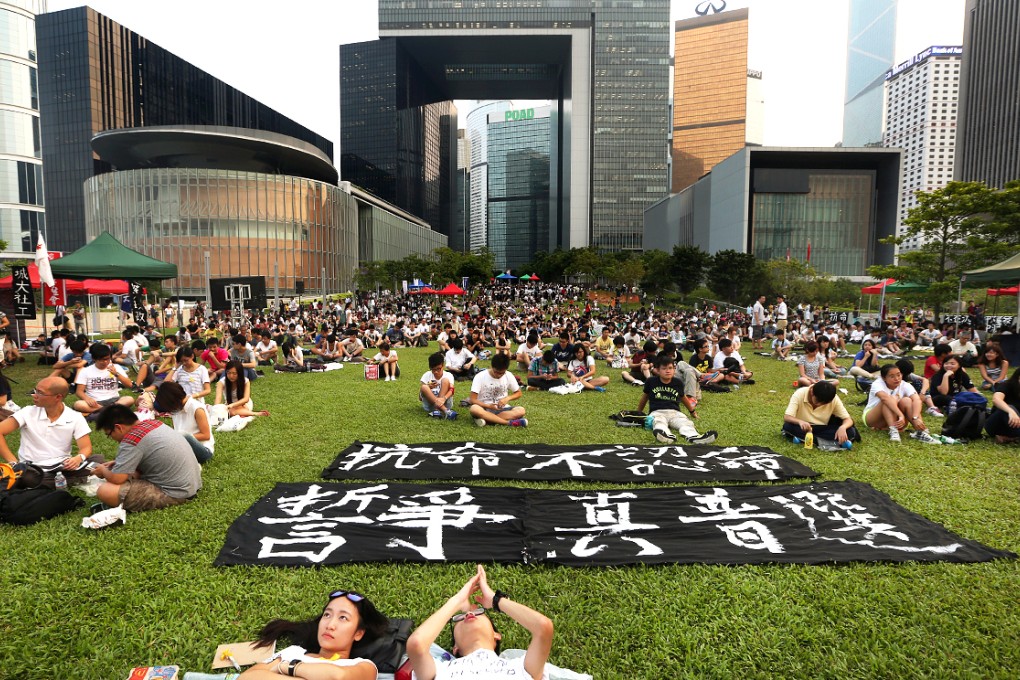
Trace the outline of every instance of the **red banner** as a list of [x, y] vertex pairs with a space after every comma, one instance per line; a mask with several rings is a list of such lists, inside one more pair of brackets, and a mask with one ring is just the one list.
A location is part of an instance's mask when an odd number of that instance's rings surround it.
[[[44, 284], [40, 283], [44, 296], [44, 307], [54, 307], [58, 305], [66, 306], [66, 295], [64, 279], [55, 279], [55, 285], [51, 287]], [[57, 260], [62, 256], [62, 252], [58, 251], [48, 251], [49, 261]]]

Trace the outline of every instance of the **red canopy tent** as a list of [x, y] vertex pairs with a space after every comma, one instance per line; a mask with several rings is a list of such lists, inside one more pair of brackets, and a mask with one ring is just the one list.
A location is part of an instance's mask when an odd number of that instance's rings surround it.
[[878, 295], [883, 293], [886, 286], [895, 283], [896, 279], [890, 278], [881, 282], [862, 288], [861, 291], [863, 294], [874, 295]]
[[452, 282], [440, 290], [435, 292], [439, 295], [465, 295], [465, 290], [461, 288]]
[[[81, 281], [66, 279], [57, 279], [58, 283], [63, 282], [66, 292], [72, 294], [124, 295], [130, 291], [127, 282], [122, 280], [110, 280], [88, 279]], [[41, 286], [37, 267], [33, 262], [27, 265], [32, 288], [37, 289]], [[7, 289], [13, 286], [13, 276], [0, 278], [0, 289]]]
[[[83, 293], [83, 282], [70, 280], [57, 279], [57, 283], [63, 282], [66, 286], [66, 293]], [[32, 288], [37, 289], [40, 287], [40, 280], [37, 266], [32, 262], [27, 265]], [[13, 285], [13, 276], [8, 276], [0, 279], [0, 289], [10, 289]]]
[[427, 286], [417, 290], [410, 290], [409, 294], [413, 295], [428, 294], [435, 294], [439, 292]]
[[987, 295], [992, 297], [1001, 296], [1017, 296], [1020, 291], [1020, 287], [1015, 286], [1010, 288], [991, 289], [987, 289]]

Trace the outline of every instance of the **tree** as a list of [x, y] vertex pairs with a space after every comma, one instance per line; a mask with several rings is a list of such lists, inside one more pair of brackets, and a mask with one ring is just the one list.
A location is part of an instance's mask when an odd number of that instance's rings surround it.
[[610, 266], [605, 267], [605, 274], [608, 281], [613, 285], [621, 285], [630, 288], [637, 286], [645, 275], [645, 267], [641, 259], [628, 254], [628, 256], [621, 258]]
[[900, 245], [909, 238], [921, 237], [924, 243], [919, 249], [899, 254], [897, 265], [868, 267], [868, 273], [873, 276], [929, 284], [928, 299], [934, 302], [936, 315], [944, 304], [956, 298], [960, 278], [964, 271], [994, 263], [1008, 256], [1018, 248], [1008, 234], [1008, 223], [1004, 206], [1010, 194], [1006, 192], [1000, 195], [980, 182], [952, 182], [932, 192], [917, 191], [918, 205], [912, 208], [904, 222], [906, 229], [902, 236], [883, 239], [883, 243]]
[[700, 285], [704, 279], [712, 259], [710, 255], [697, 246], [675, 246], [672, 253], [672, 279], [682, 294], [688, 295]]
[[541, 280], [550, 282], [561, 281], [566, 274], [572, 259], [571, 251], [557, 249], [551, 253], [543, 251], [536, 252], [533, 262], [526, 268], [527, 272], [538, 274]]
[[810, 264], [799, 260], [792, 260], [776, 259], [768, 262], [766, 266], [769, 277], [769, 288], [761, 293], [781, 293], [789, 300], [796, 302], [804, 301], [818, 303], [816, 286], [819, 280], [824, 280]]
[[740, 252], [733, 250], [722, 250], [712, 256], [707, 276], [709, 286], [713, 292], [724, 300], [732, 303], [745, 304], [754, 295], [761, 292], [767, 284], [767, 271], [763, 263], [757, 260], [753, 254]]
[[672, 287], [674, 283], [673, 276], [673, 261], [669, 254], [661, 250], [648, 250], [642, 256], [642, 262], [645, 271], [640, 283], [642, 289], [655, 293], [659, 293]]
[[594, 282], [597, 277], [601, 272], [603, 262], [602, 258], [596, 250], [592, 248], [585, 248], [583, 249], [576, 249], [571, 251], [573, 255], [569, 271], [568, 273], [585, 277], [589, 283]]

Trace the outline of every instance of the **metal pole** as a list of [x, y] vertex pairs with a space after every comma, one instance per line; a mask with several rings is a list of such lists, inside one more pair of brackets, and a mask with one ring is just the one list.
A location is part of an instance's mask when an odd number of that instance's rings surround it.
[[205, 273], [205, 291], [207, 308], [206, 309], [206, 314], [208, 314], [211, 309], [211, 275], [210, 252], [206, 250], [203, 254]]
[[322, 266], [321, 271], [322, 297], [322, 305], [324, 310], [326, 307], [326, 297], [327, 293], [326, 282], [326, 268]]
[[274, 313], [278, 312], [280, 304], [279, 273], [279, 267], [278, 262], [274, 262]]

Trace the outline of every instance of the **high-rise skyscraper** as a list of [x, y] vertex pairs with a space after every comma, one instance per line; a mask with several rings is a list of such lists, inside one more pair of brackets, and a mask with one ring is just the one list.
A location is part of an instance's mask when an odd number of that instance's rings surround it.
[[90, 8], [80, 7], [41, 15], [36, 20], [39, 62], [39, 102], [45, 186], [48, 247], [59, 250], [74, 250], [85, 243], [85, 231], [83, 182], [91, 177], [112, 169], [94, 153], [90, 142], [99, 132], [121, 128], [172, 125], [220, 125], [276, 132], [313, 144], [332, 159], [332, 142], [302, 126]]
[[[399, 120], [403, 112], [443, 100], [549, 99], [556, 103], [554, 142], [562, 159], [550, 189], [558, 213], [552, 243], [565, 248], [591, 245], [604, 250], [641, 249], [643, 210], [667, 193], [667, 99], [669, 56], [669, 1], [665, 0], [508, 0], [490, 3], [465, 3], [460, 0], [431, 0], [426, 3], [379, 0], [380, 41], [341, 48], [342, 177], [364, 186], [364, 182], [347, 171], [376, 172], [377, 185], [386, 188], [395, 184], [394, 171], [412, 140], [405, 137]], [[380, 196], [412, 211], [394, 191]]]
[[490, 114], [509, 110], [513, 104], [508, 101], [495, 101], [481, 104], [468, 113], [466, 119], [466, 132], [470, 145], [469, 224], [469, 250], [476, 251], [488, 244], [488, 122]]
[[[901, 148], [903, 152], [899, 220], [899, 234], [903, 232], [903, 221], [917, 202], [915, 192], [922, 191], [929, 192], [942, 187], [953, 178], [957, 133], [957, 113], [960, 79], [961, 46], [941, 47], [937, 46], [926, 49], [888, 72], [886, 78], [886, 129], [883, 140], [883, 146]], [[916, 250], [923, 243], [915, 238], [901, 244], [900, 251]]]
[[883, 98], [885, 73], [895, 65], [896, 35], [898, 0], [850, 0], [846, 74], [846, 82], [842, 146], [847, 147], [879, 146], [882, 140], [884, 103]]
[[761, 89], [761, 73], [748, 69], [748, 36], [749, 10], [743, 9], [677, 21], [675, 27], [672, 153], [672, 192], [678, 192], [691, 185], [720, 162], [748, 144], [760, 145], [763, 141], [763, 103]]
[[993, 187], [1002, 187], [1006, 182], [1020, 178], [1020, 83], [1020, 4], [1014, 0], [968, 0], [966, 6], [961, 80], [960, 109], [956, 178], [963, 181], [982, 181]]
[[0, 0], [0, 239], [7, 242], [9, 251], [30, 252], [34, 249], [39, 231], [45, 229], [43, 180], [38, 89], [35, 19], [38, 14], [46, 11], [45, 0]]

